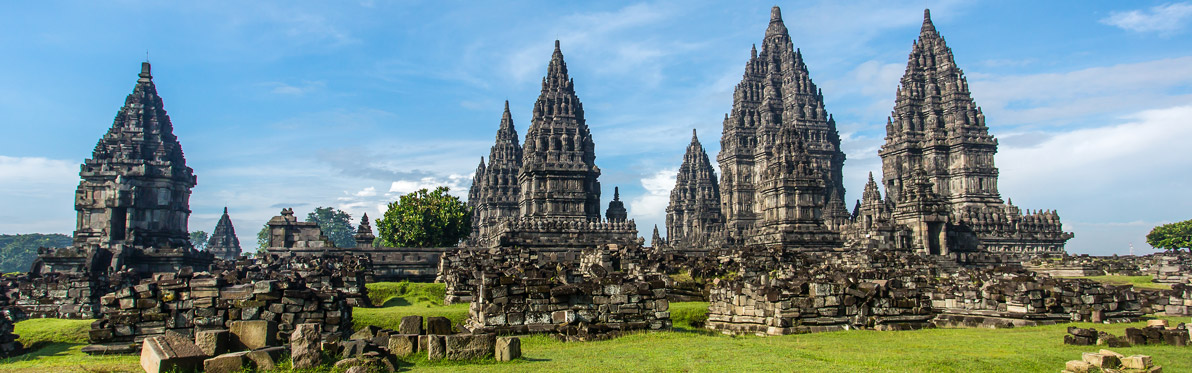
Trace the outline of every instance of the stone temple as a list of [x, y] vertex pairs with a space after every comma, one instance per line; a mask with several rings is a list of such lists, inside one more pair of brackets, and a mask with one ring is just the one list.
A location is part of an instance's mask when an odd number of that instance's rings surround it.
[[628, 217], [617, 192], [606, 213], [607, 219], [601, 219], [599, 168], [595, 163], [595, 145], [584, 116], [583, 106], [576, 94], [574, 80], [570, 78], [558, 40], [542, 83], [541, 92], [533, 107], [531, 122], [522, 145], [518, 145], [517, 134], [507, 103], [487, 165], [482, 162], [477, 169], [468, 204], [473, 207], [473, 234], [466, 242], [472, 247], [513, 247], [526, 248], [560, 258], [572, 257], [583, 249], [609, 244], [631, 245], [638, 242], [636, 226]]
[[886, 130], [886, 142], [879, 151], [883, 166], [880, 186], [872, 174], [851, 214], [843, 204], [842, 167], [845, 159], [833, 117], [826, 112], [822, 93], [812, 82], [800, 51], [794, 47], [777, 7], [773, 7], [760, 52], [753, 48], [743, 78], [734, 91], [732, 111], [725, 117], [718, 161], [723, 172], [718, 184], [703, 148], [694, 137], [684, 156], [667, 211], [667, 238], [658, 241], [671, 249], [698, 252], [710, 246], [751, 246], [813, 251], [853, 248], [901, 249], [965, 259], [969, 253], [1060, 254], [1073, 234], [1065, 232], [1055, 211], [1024, 212], [1012, 204], [1003, 202], [997, 190], [998, 171], [993, 162], [998, 147], [971, 95], [965, 77], [926, 11], [919, 39], [914, 43]]
[[173, 126], [153, 83], [150, 63], [144, 62], [132, 93], [128, 96], [107, 133], [98, 141], [91, 158], [85, 160], [80, 169], [81, 180], [75, 195], [75, 208], [78, 214], [72, 247], [48, 249], [41, 253], [33, 271], [98, 273], [129, 269], [142, 273], [175, 271], [184, 266], [205, 269], [213, 259], [211, 255], [194, 249], [189, 239], [188, 226], [190, 193], [198, 181], [192, 169], [187, 166], [180, 143], [173, 133]]
[[242, 252], [239, 241], [237, 237], [226, 207], [214, 230], [212, 232], [206, 250], [214, 255], [216, 258], [224, 260], [234, 260], [238, 259]]

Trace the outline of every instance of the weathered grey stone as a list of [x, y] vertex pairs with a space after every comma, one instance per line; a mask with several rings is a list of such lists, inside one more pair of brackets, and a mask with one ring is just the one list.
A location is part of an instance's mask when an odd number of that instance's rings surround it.
[[432, 335], [427, 335], [427, 344], [428, 360], [434, 361], [444, 359], [446, 356], [446, 348], [444, 336]]
[[1092, 365], [1102, 369], [1112, 369], [1120, 366], [1120, 361], [1117, 356], [1097, 353], [1084, 353], [1082, 356], [1082, 360]]
[[264, 320], [231, 321], [229, 328], [232, 342], [232, 348], [238, 350], [252, 350], [277, 345], [276, 335], [277, 333], [277, 322]]
[[1145, 355], [1135, 355], [1122, 358], [1121, 359], [1122, 368], [1127, 369], [1135, 369], [1144, 370], [1150, 368], [1152, 365], [1152, 357]]
[[493, 354], [495, 345], [495, 336], [491, 334], [459, 334], [446, 336], [446, 358], [450, 360], [469, 360], [482, 358]]
[[408, 356], [418, 351], [419, 343], [419, 335], [405, 334], [399, 334], [397, 335], [391, 335], [389, 340], [388, 347], [391, 354], [401, 357]]
[[450, 320], [445, 317], [437, 316], [427, 317], [425, 334], [446, 335], [453, 334], [452, 326]]
[[208, 356], [216, 356], [228, 352], [230, 332], [227, 330], [206, 330], [195, 332], [195, 344]]
[[294, 369], [303, 369], [312, 368], [320, 364], [322, 355], [318, 344], [320, 340], [319, 324], [309, 323], [304, 323], [296, 326], [290, 337], [290, 345], [292, 361]]
[[242, 371], [246, 366], [250, 366], [251, 360], [247, 358], [248, 351], [239, 351], [241, 352], [226, 353], [203, 361], [203, 370], [207, 373], [234, 373]]
[[398, 334], [407, 334], [418, 335], [423, 334], [423, 318], [420, 316], [406, 316], [401, 319], [398, 330]]
[[148, 373], [155, 373], [168, 372], [174, 370], [191, 370], [196, 369], [203, 364], [203, 360], [206, 356], [202, 350], [190, 340], [176, 335], [165, 335], [147, 338], [143, 341], [140, 362], [142, 368]]
[[1065, 366], [1066, 370], [1075, 373], [1087, 373], [1091, 370], [1093, 366], [1089, 363], [1084, 361], [1078, 360], [1073, 360], [1067, 362]]
[[269, 347], [256, 350], [247, 353], [246, 356], [258, 370], [274, 370], [279, 360], [286, 351], [284, 347], [278, 346], [276, 347]]
[[495, 357], [497, 361], [510, 361], [521, 357], [521, 350], [520, 339], [517, 337], [501, 337], [496, 339], [495, 352]]

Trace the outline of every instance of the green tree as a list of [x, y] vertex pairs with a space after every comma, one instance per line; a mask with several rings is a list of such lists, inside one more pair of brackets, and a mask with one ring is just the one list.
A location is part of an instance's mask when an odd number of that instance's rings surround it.
[[0, 272], [25, 272], [29, 270], [38, 253], [38, 249], [42, 247], [53, 248], [66, 247], [72, 245], [72, 236], [60, 234], [17, 234], [15, 235], [0, 235]]
[[314, 222], [318, 224], [322, 232], [336, 247], [345, 248], [351, 248], [357, 246], [354, 238], [355, 230], [351, 223], [351, 217], [347, 212], [330, 207], [317, 207], [315, 210], [309, 213], [306, 219], [307, 222]]
[[448, 194], [449, 188], [439, 187], [432, 191], [423, 189], [401, 196], [398, 201], [390, 203], [382, 219], [376, 219], [379, 233], [379, 239], [384, 246], [397, 247], [437, 247], [454, 246], [471, 231], [471, 213], [465, 203], [457, 197]]
[[203, 231], [194, 231], [190, 233], [190, 240], [193, 247], [197, 250], [205, 250], [209, 241], [210, 236], [207, 232]]
[[257, 234], [258, 252], [262, 251], [262, 250], [267, 248], [269, 244], [269, 226], [267, 222]]
[[1181, 249], [1192, 250], [1192, 219], [1184, 221], [1156, 226], [1146, 237], [1146, 242], [1153, 247], [1172, 251]]

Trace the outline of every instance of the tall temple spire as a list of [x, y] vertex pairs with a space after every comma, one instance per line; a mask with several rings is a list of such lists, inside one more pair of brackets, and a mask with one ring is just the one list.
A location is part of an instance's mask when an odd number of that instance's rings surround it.
[[935, 27], [930, 17], [930, 10], [925, 8], [924, 15], [923, 24], [921, 28], [921, 35], [938, 35]]
[[722, 239], [724, 219], [721, 212], [719, 183], [716, 173], [700, 141], [694, 128], [691, 141], [685, 153], [676, 178], [676, 184], [670, 195], [666, 224], [667, 236], [672, 246], [687, 248], [697, 247], [704, 248], [711, 243], [718, 243]]
[[212, 253], [217, 258], [225, 260], [236, 260], [242, 253], [240, 244], [229, 216], [227, 207], [225, 207], [222, 215], [212, 233], [208, 242], [206, 250]]
[[[996, 187], [998, 172], [992, 156], [997, 152], [997, 142], [990, 134], [984, 122], [984, 116], [972, 98], [964, 72], [957, 66], [953, 53], [932, 23], [929, 10], [925, 10], [922, 29], [918, 39], [912, 46], [905, 72], [900, 82], [894, 109], [888, 121], [886, 143], [879, 152], [883, 159], [906, 159], [903, 163], [883, 161], [883, 183], [895, 202], [899, 202], [901, 191], [907, 188], [912, 168], [916, 165], [923, 166], [936, 192], [955, 207], [1002, 203]], [[931, 159], [959, 159], [965, 162], [932, 162]]]
[[191, 248], [187, 223], [190, 213], [189, 202], [190, 190], [198, 183], [192, 169], [186, 165], [181, 146], [173, 131], [172, 124], [153, 82], [149, 62], [143, 62], [133, 91], [126, 98], [107, 133], [97, 142], [91, 158], [85, 160], [80, 172], [81, 181], [76, 194], [76, 210], [80, 213], [74, 239], [76, 246], [100, 245], [104, 247], [119, 242], [128, 245], [180, 248]]
[[[817, 169], [824, 184], [822, 200], [827, 201], [829, 216], [843, 218], [848, 213], [844, 204], [843, 165], [845, 159], [835, 121], [827, 111], [822, 91], [814, 83], [800, 52], [793, 44], [778, 7], [773, 7], [760, 52], [752, 51], [741, 81], [734, 90], [732, 110], [724, 121], [720, 153], [716, 156], [722, 170], [721, 201], [728, 235], [740, 239], [764, 217], [760, 213], [761, 206], [770, 203], [760, 199], [763, 169], [777, 157], [786, 156], [769, 150], [785, 151], [788, 147], [774, 147], [778, 134], [786, 127], [794, 128], [801, 138], [812, 167]], [[783, 192], [773, 196], [780, 199]]]
[[507, 100], [504, 107], [494, 144], [491, 148], [487, 167], [482, 163], [477, 172], [469, 198], [474, 194], [476, 199], [475, 203], [469, 202], [473, 212], [472, 224], [473, 231], [468, 240], [469, 244], [487, 246], [499, 224], [514, 218], [519, 214], [518, 199], [520, 188], [518, 178], [522, 162], [522, 149]]
[[[534, 105], [531, 123], [526, 133], [523, 158], [519, 178], [521, 186], [520, 207], [522, 216], [579, 219], [594, 221], [600, 220], [600, 186], [598, 180], [601, 171], [595, 164], [594, 142], [584, 117], [583, 107], [574, 90], [574, 83], [569, 77], [563, 55], [556, 39], [555, 49], [543, 80], [541, 93]], [[548, 193], [543, 187], [548, 184], [562, 188]]]

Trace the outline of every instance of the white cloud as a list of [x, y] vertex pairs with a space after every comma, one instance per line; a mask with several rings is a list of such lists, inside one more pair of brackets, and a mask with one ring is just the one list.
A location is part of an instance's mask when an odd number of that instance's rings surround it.
[[973, 97], [983, 109], [991, 126], [1030, 124], [1066, 124], [1106, 115], [1119, 115], [1125, 112], [1134, 112], [1140, 109], [1180, 105], [1192, 99], [1192, 95], [1178, 93], [1192, 87], [1192, 56], [1091, 68], [1067, 72], [1000, 76], [970, 74]]
[[354, 196], [359, 197], [370, 197], [375, 196], [377, 195], [377, 191], [375, 187], [368, 187], [366, 188], [353, 194]]
[[0, 233], [69, 233], [74, 225], [74, 215], [73, 204], [74, 190], [79, 181], [79, 164], [75, 161], [59, 160], [40, 157], [22, 157], [0, 156], [0, 206], [4, 206], [0, 211]]
[[[675, 186], [678, 168], [671, 168], [658, 171], [651, 175], [640, 180], [645, 193], [630, 200], [629, 211], [637, 221], [656, 221], [664, 219], [666, 207], [669, 203], [669, 193]], [[643, 225], [640, 229], [647, 229]]]
[[1117, 11], [1111, 12], [1109, 16], [1100, 20], [1101, 23], [1121, 28], [1125, 30], [1142, 33], [1153, 32], [1168, 35], [1181, 31], [1192, 18], [1192, 3], [1171, 3], [1155, 6], [1145, 10], [1134, 10], [1123, 12]]
[[470, 178], [466, 176], [458, 174], [451, 174], [444, 178], [432, 177], [424, 177], [417, 180], [400, 180], [392, 182], [387, 195], [398, 196], [410, 193], [424, 188], [432, 190], [437, 187], [442, 186], [446, 186], [450, 188], [450, 194], [461, 197], [466, 197], [467, 193], [467, 189], [465, 185], [470, 182]]
[[322, 89], [327, 85], [322, 81], [303, 81], [294, 85], [281, 82], [273, 82], [263, 83], [264, 86], [268, 88], [271, 93], [279, 95], [301, 96]]
[[1111, 249], [1119, 252], [1130, 243], [1140, 246], [1150, 226], [1117, 230], [1128, 234], [1108, 236], [1096, 232], [1099, 225], [1131, 222], [1140, 217], [1173, 220], [1186, 218], [1186, 211], [1192, 210], [1192, 200], [1180, 197], [1187, 193], [1187, 179], [1183, 171], [1192, 168], [1192, 158], [1186, 155], [1187, 144], [1192, 138], [1192, 101], [1188, 105], [1140, 112], [1117, 124], [1055, 133], [1049, 138], [1036, 144], [1020, 147], [1002, 148], [997, 160], [1000, 171], [1000, 190], [1003, 198], [1012, 198], [1016, 204], [1029, 209], [1057, 209], [1067, 220], [1066, 229], [1073, 230], [1077, 235], [1070, 245], [1070, 251], [1109, 254]]

